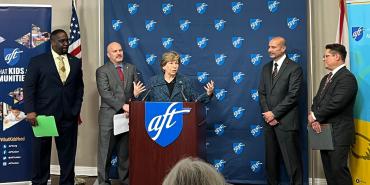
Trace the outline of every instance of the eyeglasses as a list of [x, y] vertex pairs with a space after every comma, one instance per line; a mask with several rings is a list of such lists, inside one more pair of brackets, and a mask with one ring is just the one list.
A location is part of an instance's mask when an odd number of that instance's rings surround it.
[[331, 56], [335, 56], [332, 54], [326, 54], [328, 55], [323, 55], [322, 60], [324, 60], [329, 57]]

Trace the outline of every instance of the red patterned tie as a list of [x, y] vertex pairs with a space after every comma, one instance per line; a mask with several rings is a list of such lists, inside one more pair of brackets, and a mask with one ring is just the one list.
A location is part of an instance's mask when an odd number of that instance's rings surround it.
[[330, 72], [327, 76], [324, 86], [320, 93], [320, 95], [322, 95], [327, 86], [330, 81], [332, 77], [332, 72]]
[[124, 79], [124, 75], [122, 71], [121, 66], [117, 66], [116, 68], [121, 81], [125, 80]]

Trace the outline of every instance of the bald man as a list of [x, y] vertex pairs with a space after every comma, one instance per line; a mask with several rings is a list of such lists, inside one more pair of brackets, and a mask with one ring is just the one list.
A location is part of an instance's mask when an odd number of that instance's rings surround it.
[[259, 88], [260, 105], [262, 110], [262, 115], [266, 123], [264, 127], [265, 140], [266, 168], [268, 184], [273, 185], [279, 184], [280, 170], [280, 163], [282, 158], [291, 184], [299, 185], [303, 184], [302, 165], [300, 153], [298, 132], [299, 128], [299, 116], [298, 104], [299, 94], [303, 80], [303, 72], [301, 67], [287, 57], [285, 53], [286, 49], [286, 40], [282, 37], [273, 37], [269, 43], [268, 50], [269, 56], [273, 60], [263, 66]]
[[128, 157], [128, 140], [129, 136], [128, 132], [117, 135], [113, 135], [113, 115], [120, 113], [129, 113], [129, 102], [134, 96], [137, 97], [145, 90], [145, 86], [138, 80], [136, 69], [134, 65], [122, 61], [124, 57], [123, 50], [120, 44], [116, 42], [112, 42], [107, 47], [107, 57], [110, 60], [96, 70], [96, 79], [98, 91], [101, 97], [101, 102], [98, 119], [99, 127], [98, 158], [98, 177], [99, 185], [106, 185], [110, 184], [109, 171], [111, 164], [112, 153], [115, 149], [118, 159], [118, 172], [120, 184], [129, 184], [128, 173], [129, 158]]

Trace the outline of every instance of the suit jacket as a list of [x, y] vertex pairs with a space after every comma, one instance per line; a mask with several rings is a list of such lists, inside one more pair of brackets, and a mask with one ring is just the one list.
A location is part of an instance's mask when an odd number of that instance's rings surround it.
[[283, 130], [299, 130], [299, 117], [298, 104], [299, 94], [303, 80], [303, 72], [301, 67], [297, 64], [288, 58], [286, 58], [282, 64], [279, 70], [275, 80], [272, 80], [272, 76], [273, 60], [265, 65], [262, 70], [259, 88], [260, 107], [261, 106], [263, 112], [272, 111], [276, 118], [279, 123], [275, 127], [279, 128]]
[[313, 103], [311, 107], [311, 111], [314, 112], [317, 121], [321, 123], [331, 123], [333, 130], [333, 140], [335, 145], [349, 145], [354, 143], [355, 133], [354, 123], [353, 118], [353, 111], [358, 88], [356, 79], [352, 73], [345, 67], [336, 72], [327, 85], [327, 86], [323, 92], [321, 92], [323, 88], [326, 81], [327, 75], [321, 81], [319, 89], [316, 95], [313, 100]]
[[170, 97], [169, 91], [167, 87], [166, 82], [164, 78], [164, 74], [160, 74], [151, 78], [149, 83], [150, 85], [150, 89], [145, 93], [143, 94], [148, 96], [144, 98], [149, 101], [166, 102], [181, 102], [186, 101], [190, 102], [195, 101], [199, 101], [204, 103], [208, 103], [210, 101], [211, 97], [210, 97], [205, 93], [204, 93], [200, 95], [191, 87], [193, 87], [189, 79], [186, 77], [182, 75], [178, 74], [176, 76], [176, 81], [171, 95]]
[[114, 64], [111, 61], [107, 62], [96, 70], [96, 79], [98, 91], [101, 97], [101, 102], [99, 114], [99, 123], [104, 125], [113, 126], [113, 116], [118, 112], [122, 112], [122, 107], [125, 103], [129, 103], [130, 99], [133, 98], [133, 81], [137, 82], [138, 80], [136, 69], [134, 65], [124, 62], [123, 63], [123, 68], [124, 80], [122, 84], [116, 68]]
[[80, 112], [83, 99], [84, 87], [82, 75], [82, 68], [81, 60], [68, 54], [67, 55], [70, 67], [70, 72], [64, 85], [61, 80], [51, 52], [52, 51], [33, 57], [30, 62], [25, 76], [24, 89], [24, 107], [26, 113], [35, 112], [39, 115], [53, 115], [57, 122], [61, 120], [68, 120], [77, 121]]

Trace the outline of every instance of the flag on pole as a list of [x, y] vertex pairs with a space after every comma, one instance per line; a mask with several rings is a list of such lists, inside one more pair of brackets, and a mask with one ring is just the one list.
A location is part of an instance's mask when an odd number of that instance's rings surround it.
[[81, 59], [81, 47], [80, 32], [79, 23], [77, 14], [76, 9], [76, 1], [74, 0], [72, 0], [72, 14], [70, 24], [70, 29], [69, 46], [68, 53], [69, 53], [73, 56], [77, 57], [77, 58]]
[[[76, 10], [76, 1], [74, 0], [72, 0], [72, 13], [70, 23], [70, 31], [69, 44], [68, 53], [77, 58], [81, 59], [82, 54], [81, 53], [81, 46], [80, 31], [78, 18]], [[81, 115], [79, 115], [78, 120], [78, 124], [81, 124], [82, 122]]]
[[345, 0], [339, 0], [339, 15], [337, 32], [336, 37], [336, 42], [345, 46], [347, 50], [347, 57], [345, 61], [345, 63], [348, 69], [350, 68], [350, 63], [349, 58], [350, 60], [349, 49], [349, 39], [348, 24], [346, 8], [345, 4]]

